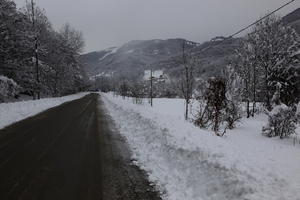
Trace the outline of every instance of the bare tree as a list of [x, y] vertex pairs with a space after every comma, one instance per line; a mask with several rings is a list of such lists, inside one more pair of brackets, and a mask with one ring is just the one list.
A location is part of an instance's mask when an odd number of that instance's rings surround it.
[[242, 89], [242, 100], [246, 102], [246, 106], [247, 118], [251, 117], [250, 105], [252, 94], [252, 86], [253, 78], [252, 69], [252, 65], [253, 59], [252, 61], [251, 55], [252, 49], [248, 42], [243, 40], [241, 43], [240, 47], [237, 51], [237, 54], [236, 59], [234, 65], [236, 70], [238, 74], [242, 79], [243, 80]]
[[119, 90], [120, 90], [120, 94], [123, 98], [124, 100], [127, 95], [128, 97], [129, 90], [129, 86], [126, 80], [122, 80]]
[[153, 71], [151, 68], [150, 75], [150, 104], [152, 108], [153, 106], [153, 79], [154, 79], [153, 75]]
[[193, 91], [194, 87], [194, 74], [193, 76], [194, 70], [194, 66], [196, 62], [196, 59], [192, 57], [191, 53], [188, 53], [186, 49], [186, 41], [183, 41], [182, 46], [182, 64], [184, 68], [184, 70], [179, 84], [180, 90], [185, 100], [185, 119], [188, 120], [189, 110], [189, 105], [192, 98]]
[[133, 83], [130, 88], [131, 90], [131, 94], [133, 98], [133, 103], [138, 104], [142, 104], [143, 102], [144, 92], [143, 88], [143, 84], [140, 82], [137, 81], [133, 82]]

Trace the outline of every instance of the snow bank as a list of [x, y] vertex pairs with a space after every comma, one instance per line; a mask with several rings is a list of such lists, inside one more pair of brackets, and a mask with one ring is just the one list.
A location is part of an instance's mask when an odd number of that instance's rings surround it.
[[38, 100], [34, 100], [26, 101], [11, 103], [1, 103], [0, 106], [0, 129], [11, 124], [37, 114], [52, 107], [54, 107], [66, 102], [74, 100], [82, 97], [88, 94], [89, 93], [78, 93], [80, 94], [76, 94], [63, 97], [53, 98], [46, 98]]
[[133, 105], [131, 101], [120, 98], [116, 98], [109, 94], [104, 94], [104, 101], [106, 106], [118, 127], [121, 134], [125, 136], [133, 152], [133, 159], [136, 159], [139, 166], [148, 172], [151, 181], [156, 182], [159, 188], [167, 193], [163, 199], [178, 200], [212, 199], [217, 200], [259, 200], [263, 199], [282, 200], [300, 200], [300, 145], [294, 146], [290, 140], [270, 139], [261, 135], [261, 129], [268, 119], [265, 115], [246, 121], [238, 128], [227, 133], [227, 137], [221, 138], [214, 135], [208, 131], [200, 129], [185, 121], [183, 117], [183, 101], [170, 99], [155, 99], [153, 109], [147, 105]]

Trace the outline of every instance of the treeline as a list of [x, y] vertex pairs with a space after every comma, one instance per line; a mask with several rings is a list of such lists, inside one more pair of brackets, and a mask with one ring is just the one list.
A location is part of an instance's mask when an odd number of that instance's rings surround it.
[[[74, 93], [85, 89], [87, 78], [83, 70], [83, 66], [79, 61], [79, 56], [84, 46], [84, 42], [81, 33], [73, 28], [69, 24], [65, 24], [58, 32], [53, 28], [44, 11], [32, 3], [27, 3], [27, 5], [18, 11], [16, 4], [10, 0], [0, 0], [0, 74], [17, 83], [20, 87], [20, 93], [29, 95], [35, 98], [39, 96], [59, 96]], [[3, 79], [0, 84], [5, 85]]]
[[94, 86], [92, 87], [96, 90], [100, 90], [102, 92], [108, 92], [112, 91], [119, 95], [124, 97], [143, 98], [150, 98], [151, 95], [154, 98], [160, 98], [164, 97], [169, 98], [174, 98], [180, 96], [179, 91], [175, 88], [173, 83], [163, 78], [157, 78], [153, 77], [151, 85], [151, 79], [147, 80], [129, 80], [123, 77], [95, 77]]
[[295, 134], [296, 124], [300, 122], [299, 110], [297, 113], [297, 105], [300, 99], [300, 40], [299, 36], [293, 28], [285, 24], [276, 16], [270, 16], [256, 25], [251, 32], [241, 40], [240, 48], [236, 49], [236, 54], [224, 71], [223, 75], [211, 79], [203, 84], [202, 91], [198, 97], [200, 104], [200, 108], [195, 123], [201, 127], [211, 127], [215, 131], [217, 135], [223, 135], [227, 128], [234, 128], [234, 124], [242, 117], [242, 110], [245, 108], [247, 118], [253, 117], [258, 111], [258, 105], [263, 106], [269, 118], [268, 124], [263, 128], [262, 133], [269, 137], [279, 136], [282, 138]]
[[[156, 91], [164, 91], [163, 85], [167, 86], [166, 93], [161, 93], [163, 97], [167, 97], [168, 92], [171, 97], [181, 97], [185, 99], [185, 118], [201, 128], [210, 129], [214, 131], [216, 135], [223, 136], [228, 129], [233, 129], [243, 116], [247, 118], [253, 117], [261, 112], [265, 112], [269, 117], [268, 122], [263, 128], [262, 133], [269, 137], [277, 137], [284, 138], [296, 134], [296, 129], [300, 120], [300, 39], [298, 33], [291, 27], [283, 23], [279, 17], [273, 15], [261, 21], [255, 25], [252, 31], [243, 38], [241, 38], [239, 47], [235, 49], [235, 53], [217, 76], [204, 79], [197, 78], [194, 74], [197, 68], [201, 68], [201, 59], [197, 55], [186, 49], [186, 43], [183, 43], [182, 48], [181, 75], [177, 80], [159, 86], [158, 88], [152, 87], [153, 91], [148, 88], [143, 87], [143, 84], [126, 81], [118, 81], [118, 87], [111, 88], [107, 91], [112, 90], [122, 96], [134, 97], [137, 103], [141, 98], [153, 96]], [[190, 104], [197, 99], [197, 109], [190, 110]], [[225, 38], [220, 43], [225, 42], [232, 38]], [[150, 85], [148, 80], [147, 85]]]

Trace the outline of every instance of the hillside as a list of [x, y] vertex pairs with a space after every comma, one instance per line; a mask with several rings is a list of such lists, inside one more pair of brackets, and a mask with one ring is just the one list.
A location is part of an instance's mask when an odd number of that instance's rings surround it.
[[[149, 69], [162, 70], [166, 73], [172, 76], [176, 76], [180, 74], [181, 66], [182, 47], [183, 39], [170, 39], [167, 40], [132, 41], [118, 48], [112, 48], [97, 52], [93, 52], [88, 54], [82, 55], [81, 60], [86, 66], [86, 70], [90, 77], [95, 76], [116, 76], [136, 79], [140, 79], [144, 76], [144, 71]], [[196, 70], [197, 76], [214, 75], [218, 69], [226, 64], [227, 60], [233, 53], [238, 44], [238, 39], [232, 39], [225, 42], [215, 41], [206, 42], [200, 45], [196, 45], [192, 43], [187, 45], [187, 50], [201, 59]], [[202, 52], [202, 49], [209, 47], [208, 51]]]
[[300, 8], [297, 9], [291, 13], [287, 15], [284, 17], [283, 18], [283, 22], [286, 24], [290, 24], [300, 35]]
[[[133, 78], [142, 77], [145, 70], [150, 68], [152, 66], [157, 62], [168, 59], [177, 54], [181, 51], [183, 39], [170, 39], [168, 40], [146, 40], [144, 41], [140, 40], [132, 41], [118, 48], [112, 48], [102, 51], [89, 53], [81, 56], [81, 60], [87, 66], [86, 70], [89, 76], [110, 76], [113, 74], [116, 76], [122, 76], [129, 78]], [[189, 45], [187, 48], [191, 48]]]
[[[182, 66], [182, 47], [183, 39], [169, 39], [167, 40], [140, 40], [132, 41], [118, 48], [116, 47], [110, 48], [102, 51], [89, 53], [81, 56], [81, 60], [86, 66], [86, 71], [90, 77], [100, 76], [111, 77], [109, 76], [120, 77], [124, 77], [130, 79], [142, 79], [146, 70], [153, 69], [162, 71], [172, 77], [175, 77], [181, 74]], [[204, 43], [200, 45], [194, 45], [197, 43], [192, 43], [186, 47], [192, 54], [199, 58], [199, 62], [195, 70], [195, 77], [208, 77], [218, 75], [227, 64], [234, 53], [234, 50], [238, 47], [240, 39], [234, 38], [224, 41], [222, 37], [217, 37], [216, 39]], [[293, 26], [300, 34], [300, 8], [282, 18], [283, 22]], [[202, 51], [208, 47], [208, 50]]]
[[[198, 62], [195, 71], [195, 77], [208, 77], [213, 76], [219, 74], [222, 68], [227, 64], [234, 53], [234, 51], [238, 46], [240, 39], [232, 39], [224, 41], [212, 41], [206, 42], [202, 44], [191, 49], [191, 53], [198, 58]], [[155, 69], [162, 69], [173, 77], [175, 77], [182, 73], [180, 72], [183, 70], [181, 64], [181, 54], [173, 56], [173, 57], [157, 63], [156, 62]]]

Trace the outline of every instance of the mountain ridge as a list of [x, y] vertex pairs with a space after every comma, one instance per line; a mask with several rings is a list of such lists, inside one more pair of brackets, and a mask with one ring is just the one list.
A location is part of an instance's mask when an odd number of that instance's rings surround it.
[[[180, 75], [182, 68], [181, 64], [182, 52], [182, 46], [185, 39], [178, 38], [164, 40], [160, 39], [144, 40], [133, 40], [119, 47], [113, 47], [100, 51], [96, 51], [82, 55], [80, 60], [85, 64], [87, 73], [91, 78], [99, 76], [111, 76], [129, 79], [142, 79], [145, 71], [150, 69], [157, 70], [162, 70], [169, 75], [176, 77]], [[227, 39], [224, 41], [225, 37], [215, 37], [214, 39], [200, 44], [190, 41], [187, 42], [186, 49], [199, 58], [198, 68], [195, 71], [195, 77], [209, 77], [220, 73], [234, 54], [235, 50], [239, 44], [240, 38], [235, 38]], [[291, 25], [300, 34], [300, 7], [282, 18], [283, 23]], [[202, 49], [209, 47], [209, 49], [203, 52]]]

